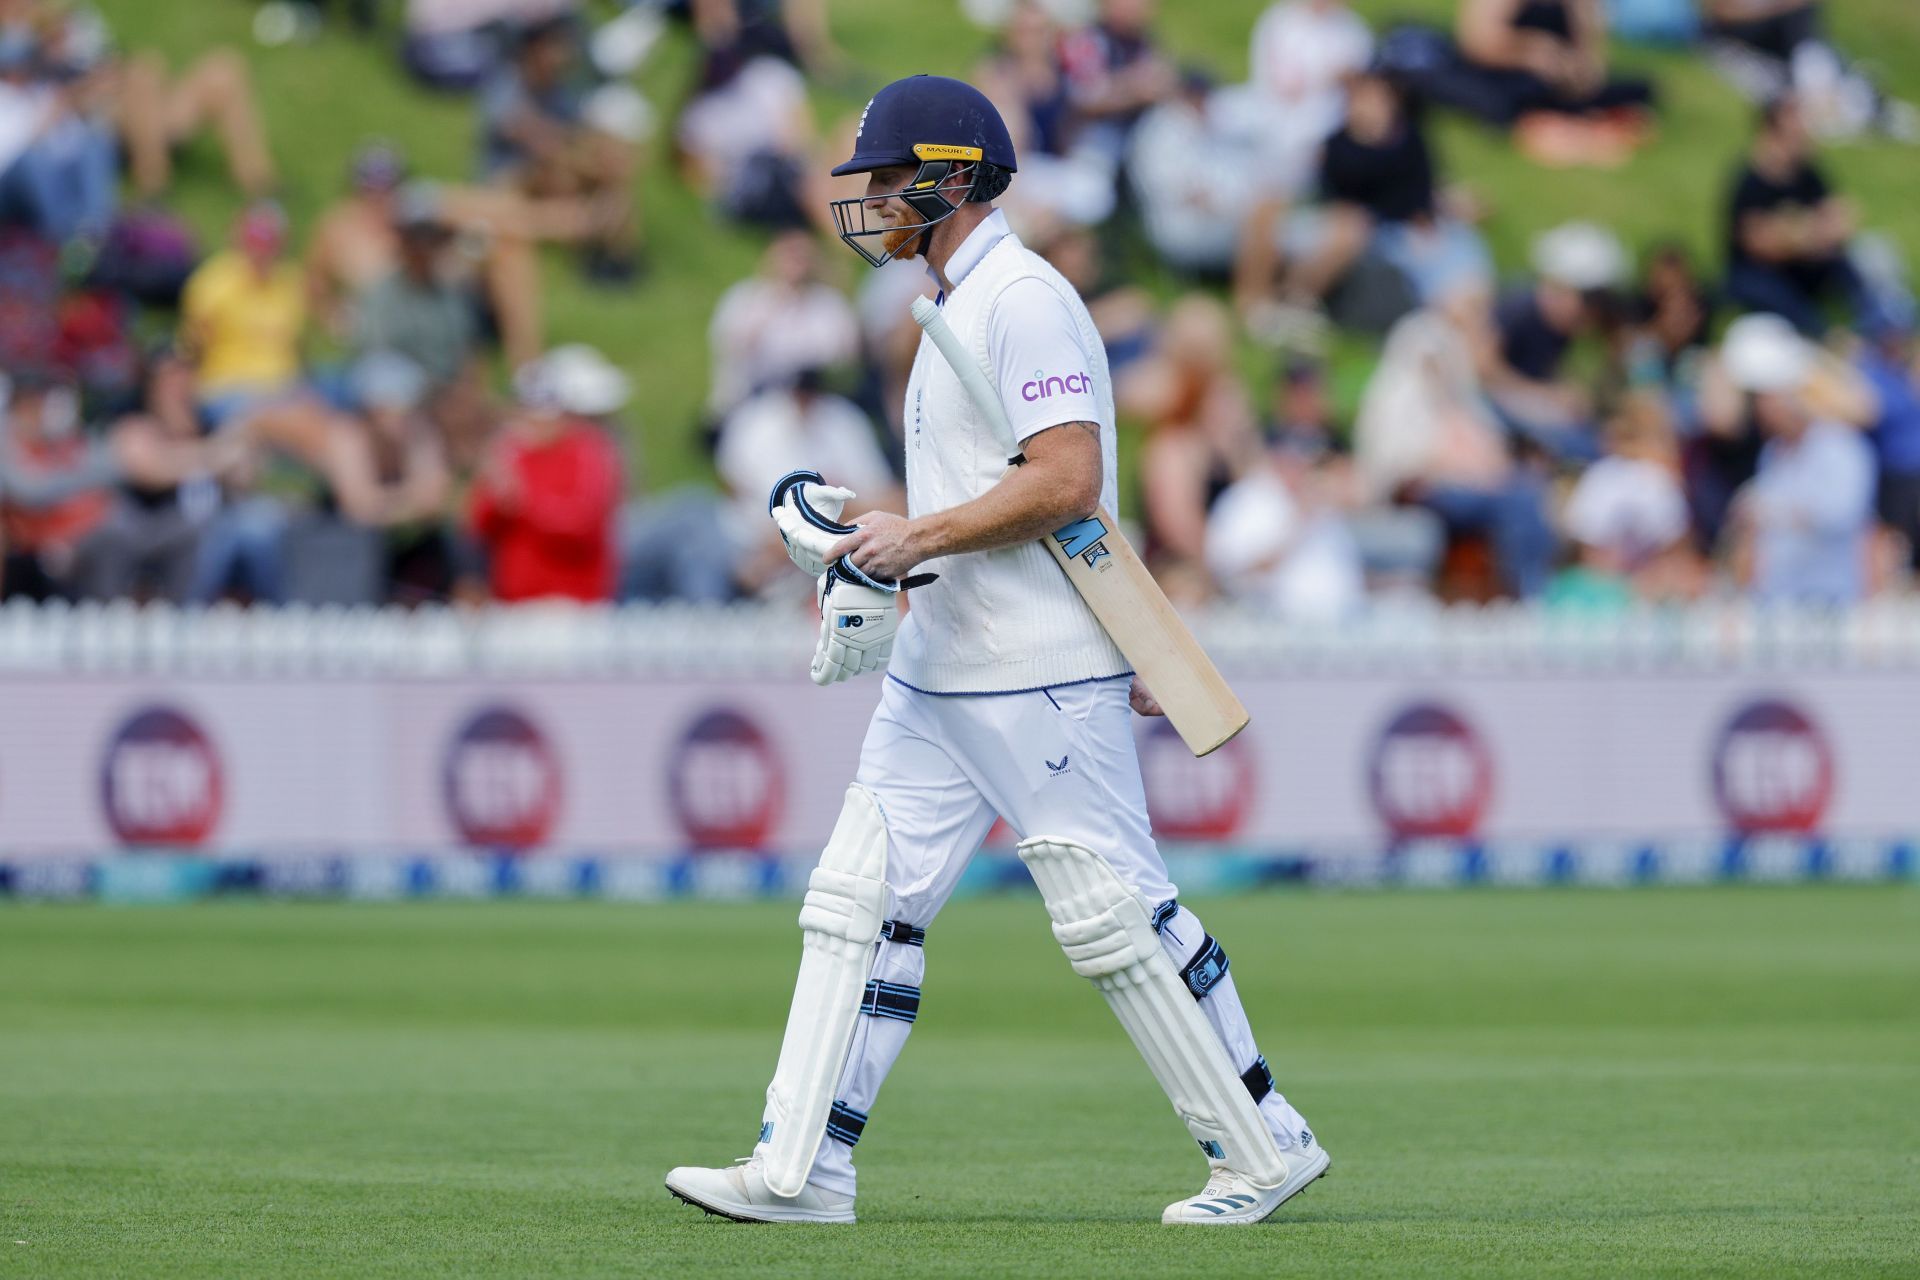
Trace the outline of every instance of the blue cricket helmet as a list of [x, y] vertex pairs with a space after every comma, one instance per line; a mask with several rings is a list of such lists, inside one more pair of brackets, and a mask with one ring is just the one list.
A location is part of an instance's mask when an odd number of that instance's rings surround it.
[[[917, 165], [915, 175], [897, 195], [932, 227], [948, 217], [964, 202], [989, 202], [1006, 188], [1018, 166], [1010, 135], [997, 109], [978, 89], [957, 79], [921, 74], [894, 81], [877, 92], [863, 110], [852, 157], [831, 171], [836, 178], [896, 165]], [[833, 201], [831, 206], [841, 238], [873, 266], [882, 265], [924, 235], [911, 237], [876, 254], [860, 243], [866, 237], [894, 235], [899, 227], [868, 224], [866, 196]]]
[[889, 166], [936, 158], [982, 161], [1010, 173], [1018, 170], [1009, 132], [995, 107], [978, 89], [958, 79], [922, 74], [894, 81], [877, 92], [863, 110], [853, 156], [832, 170], [833, 176], [843, 176]]

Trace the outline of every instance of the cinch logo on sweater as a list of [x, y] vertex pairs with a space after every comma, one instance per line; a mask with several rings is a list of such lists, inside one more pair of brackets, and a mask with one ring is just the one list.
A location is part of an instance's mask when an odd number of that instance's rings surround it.
[[1091, 390], [1090, 378], [1085, 372], [1075, 373], [1064, 376], [1048, 376], [1037, 370], [1035, 379], [1024, 383], [1021, 389], [1024, 401], [1032, 402], [1062, 393], [1088, 394]]

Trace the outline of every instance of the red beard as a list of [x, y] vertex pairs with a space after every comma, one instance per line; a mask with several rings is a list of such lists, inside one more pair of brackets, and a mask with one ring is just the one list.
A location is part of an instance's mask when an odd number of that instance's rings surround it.
[[[927, 224], [916, 212], [909, 210], [909, 216], [914, 220], [886, 232], [881, 239], [886, 254], [899, 258], [917, 257], [925, 242], [921, 238]], [[914, 247], [909, 250], [910, 241]]]

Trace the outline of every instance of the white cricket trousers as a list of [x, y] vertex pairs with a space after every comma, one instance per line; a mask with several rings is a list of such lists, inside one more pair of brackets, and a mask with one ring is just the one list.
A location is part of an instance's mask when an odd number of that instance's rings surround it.
[[[927, 941], [921, 934], [946, 902], [998, 815], [1022, 838], [1039, 833], [1071, 840], [1099, 853], [1153, 910], [1162, 943], [1177, 969], [1219, 961], [1220, 948], [1190, 911], [1173, 903], [1177, 895], [1151, 834], [1128, 702], [1129, 676], [1005, 694], [937, 695], [916, 690], [889, 676], [863, 745], [857, 780], [877, 795], [888, 829], [887, 879], [893, 900], [852, 1046], [810, 1182], [849, 1195], [857, 1189], [851, 1154], [886, 1074], [898, 1057], [919, 1010]], [[1237, 1071], [1266, 1073], [1230, 970], [1199, 1001]], [[1282, 1147], [1298, 1144], [1307, 1125], [1276, 1088], [1258, 1103]]]

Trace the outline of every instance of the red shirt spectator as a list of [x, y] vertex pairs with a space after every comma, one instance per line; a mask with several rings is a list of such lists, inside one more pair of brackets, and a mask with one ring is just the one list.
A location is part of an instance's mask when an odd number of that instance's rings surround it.
[[497, 445], [473, 492], [471, 514], [476, 533], [488, 548], [493, 595], [504, 602], [556, 597], [587, 601], [608, 601], [614, 593], [617, 571], [614, 520], [623, 486], [621, 457], [603, 430], [587, 419], [558, 412], [527, 410], [517, 417]]
[[72, 388], [22, 376], [14, 390], [6, 440], [0, 443], [0, 455], [10, 482], [24, 490], [45, 489], [36, 501], [21, 501], [11, 491], [0, 496], [0, 535], [9, 554], [35, 554], [74, 547], [104, 519], [110, 502], [105, 487], [113, 476], [100, 470], [99, 450], [78, 431], [78, 400]]

